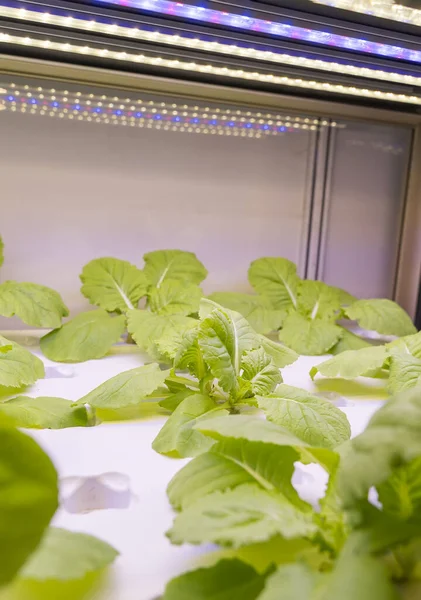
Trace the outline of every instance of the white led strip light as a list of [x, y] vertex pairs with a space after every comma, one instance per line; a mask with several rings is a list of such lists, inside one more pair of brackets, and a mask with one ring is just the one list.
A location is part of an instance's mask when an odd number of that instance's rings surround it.
[[400, 94], [351, 86], [347, 86], [311, 80], [254, 72], [207, 64], [183, 61], [113, 50], [52, 41], [48, 39], [37, 39], [4, 33], [0, 33], [0, 43], [52, 50], [69, 54], [79, 54], [119, 61], [185, 71], [259, 82], [275, 85], [313, 90], [388, 101], [409, 104], [421, 105], [421, 97], [412, 95]]
[[411, 24], [421, 26], [421, 10], [395, 3], [393, 0], [311, 0], [315, 3], [326, 5], [337, 8], [361, 13], [371, 15], [376, 17], [394, 20]]
[[[259, 112], [247, 112], [236, 110], [184, 105], [146, 100], [115, 97], [51, 89], [37, 88], [26, 85], [20, 88], [14, 83], [7, 86], [5, 107], [8, 111], [80, 121], [136, 127], [159, 130], [253, 138], [260, 138], [279, 135], [298, 130], [317, 130], [318, 126], [341, 126], [334, 122], [330, 123], [324, 120], [284, 115], [265, 115]], [[273, 118], [268, 120], [263, 119], [264, 116]]]
[[209, 41], [158, 32], [152, 32], [133, 27], [114, 24], [106, 24], [87, 19], [55, 15], [33, 11], [21, 8], [0, 7], [0, 16], [62, 27], [71, 28], [114, 36], [118, 36], [140, 41], [152, 42], [209, 52], [214, 52], [231, 56], [252, 59], [286, 65], [356, 76], [412, 85], [421, 86], [421, 77], [363, 67], [359, 67], [332, 62], [295, 56], [251, 48], [246, 48], [235, 45]]

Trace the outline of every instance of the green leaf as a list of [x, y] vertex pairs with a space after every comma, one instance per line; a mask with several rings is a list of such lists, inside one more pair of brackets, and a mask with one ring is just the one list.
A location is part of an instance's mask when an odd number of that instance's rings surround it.
[[317, 373], [329, 378], [338, 377], [345, 379], [353, 379], [359, 376], [367, 376], [371, 373], [381, 369], [388, 358], [388, 349], [384, 346], [373, 346], [357, 350], [352, 350], [343, 352], [339, 355], [332, 358], [313, 367], [309, 373], [313, 380]]
[[258, 407], [265, 411], [267, 419], [287, 429], [299, 438], [309, 444], [317, 447], [334, 448], [350, 438], [351, 430], [345, 413], [328, 401], [311, 394], [305, 390], [282, 384], [276, 388], [276, 392], [266, 397], [258, 396]]
[[282, 377], [280, 371], [274, 364], [271, 359], [261, 347], [257, 349], [244, 353], [241, 364], [242, 374], [242, 378], [250, 382], [252, 394], [264, 395], [272, 392], [278, 384], [282, 382]]
[[421, 388], [417, 387], [402, 393], [391, 399], [375, 413], [364, 432], [347, 443], [343, 450], [337, 480], [338, 490], [345, 504], [350, 507], [360, 500], [366, 498], [370, 487], [379, 485], [389, 478], [394, 468], [407, 464], [421, 455]]
[[280, 328], [286, 315], [286, 310], [274, 309], [269, 299], [264, 296], [258, 296], [249, 294], [232, 292], [217, 292], [210, 295], [209, 299], [228, 309], [236, 311], [245, 317], [255, 331], [262, 334], [267, 334]]
[[183, 400], [189, 396], [194, 394], [196, 392], [185, 387], [185, 389], [172, 394], [162, 400], [158, 403], [160, 407], [170, 411], [170, 412], [174, 412], [176, 408], [180, 405]]
[[239, 600], [257, 600], [264, 586], [265, 576], [257, 573], [252, 567], [238, 560], [223, 560], [209, 568], [202, 568], [182, 575], [172, 580], [166, 587], [162, 600]]
[[342, 332], [342, 336], [338, 342], [329, 352], [334, 355], [338, 355], [345, 351], [356, 350], [371, 347], [371, 344], [360, 337], [356, 335], [344, 328], [343, 328]]
[[413, 519], [420, 520], [421, 502], [421, 457], [418, 457], [409, 463], [401, 467], [396, 468], [388, 479], [377, 487], [379, 498], [384, 511], [400, 519], [404, 520]]
[[80, 314], [65, 324], [59, 329], [54, 330], [41, 338], [40, 343], [41, 349], [46, 357], [53, 361], [60, 362], [83, 362], [88, 360], [101, 358], [107, 354], [113, 344], [119, 341], [126, 328], [126, 319], [124, 315], [112, 317], [103, 308]]
[[32, 398], [24, 396], [20, 396], [1, 403], [0, 404], [0, 414], [7, 416], [16, 427], [26, 428], [47, 429], [60, 429], [72, 427], [85, 427], [89, 425], [89, 421], [87, 411], [84, 406], [72, 406], [71, 401], [62, 398], [50, 397], [44, 397]]
[[144, 273], [135, 266], [127, 261], [114, 258], [98, 258], [85, 265], [80, 276], [82, 283], [81, 292], [91, 303], [111, 312], [117, 311], [124, 312], [130, 309], [136, 308], [139, 301], [146, 293], [149, 283]]
[[77, 404], [88, 404], [95, 408], [114, 409], [123, 408], [132, 405], [138, 404], [157, 389], [163, 385], [170, 371], [161, 371], [158, 364], [153, 363], [148, 365], [135, 368], [121, 373], [106, 381], [79, 400]]
[[183, 370], [187, 369], [200, 380], [205, 376], [207, 369], [198, 341], [199, 335], [199, 328], [194, 328], [185, 332], [181, 340], [181, 342], [174, 360], [174, 367]]
[[295, 309], [297, 306], [298, 286], [300, 281], [297, 272], [295, 264], [284, 258], [262, 258], [252, 262], [249, 269], [248, 276], [250, 282], [254, 289], [260, 294], [268, 297], [274, 308], [283, 309], [293, 306]]
[[44, 365], [41, 360], [18, 344], [0, 336], [0, 347], [8, 348], [8, 352], [0, 352], [0, 386], [17, 388], [25, 385], [30, 385], [45, 375]]
[[197, 285], [176, 280], [165, 279], [158, 288], [152, 288], [149, 293], [149, 307], [152, 312], [165, 316], [177, 314], [186, 316], [198, 312], [202, 295], [202, 291]]
[[242, 315], [233, 311], [219, 309], [215, 309], [200, 323], [199, 345], [205, 360], [214, 376], [218, 379], [221, 386], [226, 392], [231, 392], [235, 395], [238, 391], [238, 381], [243, 353], [252, 349], [258, 345], [255, 333]]
[[273, 341], [259, 334], [257, 337], [259, 343], [263, 348], [266, 353], [271, 357], [274, 364], [279, 368], [283, 368], [297, 361], [299, 356], [296, 352], [287, 347], [283, 345]]
[[279, 340], [299, 354], [310, 355], [321, 355], [327, 353], [338, 341], [342, 334], [343, 329], [334, 324], [320, 320], [311, 320], [298, 313], [292, 312], [286, 319], [283, 327], [279, 333]]
[[145, 266], [144, 271], [150, 283], [154, 286], [159, 288], [164, 281], [168, 279], [177, 280], [184, 282], [189, 282], [195, 284], [200, 284], [206, 277], [208, 273], [204, 266], [193, 253], [179, 250], [159, 250], [144, 255]]
[[68, 316], [69, 312], [58, 293], [50, 288], [41, 285], [30, 283], [19, 283], [12, 281], [7, 281], [0, 285], [0, 315], [7, 317], [17, 316], [25, 323], [31, 326], [38, 327], [54, 328], [60, 327], [62, 318]]
[[361, 328], [370, 331], [375, 331], [380, 334], [387, 335], [405, 336], [416, 333], [416, 329], [409, 316], [399, 305], [392, 301], [387, 299], [374, 299], [370, 300], [358, 300], [345, 310], [346, 315], [349, 319], [357, 321]]
[[219, 408], [210, 397], [199, 394], [193, 394], [185, 398], [174, 411], [156, 437], [152, 445], [154, 450], [162, 454], [178, 457], [185, 457], [196, 456], [208, 450], [213, 444], [212, 440], [206, 437], [200, 432], [193, 429], [195, 424], [209, 418], [229, 414], [226, 410]]
[[323, 574], [311, 571], [305, 564], [296, 564], [281, 566], [276, 573], [269, 578], [266, 584], [264, 592], [259, 596], [259, 600], [339, 600], [397, 600], [397, 594], [388, 578], [385, 566], [379, 559], [371, 556], [366, 552], [358, 552], [354, 547], [354, 536], [351, 536], [345, 546], [332, 572]]
[[167, 534], [173, 544], [189, 543], [193, 544], [214, 543], [236, 547], [248, 544], [265, 541], [278, 534], [287, 539], [311, 536], [315, 533], [315, 527], [311, 520], [311, 514], [301, 512], [277, 492], [268, 492], [253, 484], [245, 484], [225, 492], [215, 492], [199, 499], [176, 516], [172, 528]]
[[391, 393], [394, 394], [410, 389], [421, 384], [421, 359], [415, 357], [410, 354], [400, 352], [395, 348], [391, 353], [391, 355], [388, 388]]
[[277, 491], [296, 506], [302, 509], [306, 509], [310, 507], [300, 499], [291, 482], [294, 471], [294, 462], [300, 460], [297, 451], [289, 447], [237, 439], [226, 439], [212, 446], [209, 451], [195, 458], [178, 472], [170, 482], [167, 491], [171, 503], [176, 510], [184, 509], [193, 503], [199, 498], [211, 493], [235, 488], [246, 483], [255, 484], [268, 491]]
[[55, 580], [60, 581], [65, 581], [81, 579], [89, 573], [101, 570], [110, 565], [118, 555], [117, 551], [108, 544], [93, 536], [52, 527], [48, 530], [39, 547], [19, 574], [22, 579], [41, 581]]
[[411, 354], [417, 358], [421, 358], [421, 332], [413, 335], [402, 337], [392, 342], [385, 345], [389, 348], [395, 350], [395, 349], [407, 354]]
[[302, 458], [309, 462], [318, 462], [329, 471], [335, 470], [338, 462], [338, 455], [329, 449], [313, 447], [308, 444], [283, 427], [271, 422], [257, 417], [242, 415], [232, 415], [222, 418], [216, 417], [197, 424], [194, 428], [211, 437], [219, 441], [225, 439], [242, 439], [254, 442], [259, 442], [273, 444], [279, 446], [289, 446], [295, 448], [299, 451]]
[[153, 314], [145, 310], [134, 310], [128, 312], [128, 330], [138, 346], [149, 354], [153, 359], [160, 360], [163, 354], [172, 359], [174, 358], [180, 345], [184, 333], [188, 330], [197, 326], [198, 322], [194, 319], [189, 317], [179, 315], [165, 316]]
[[0, 237], [0, 267], [3, 265], [4, 261], [4, 245], [1, 235]]
[[0, 433], [0, 586], [12, 580], [16, 573], [39, 544], [43, 534], [58, 506], [58, 493], [57, 474], [51, 461], [33, 439], [12, 428], [0, 426]]
[[298, 289], [298, 299], [297, 310], [309, 319], [320, 319], [326, 321], [334, 320], [341, 306], [341, 298], [340, 291], [336, 288], [329, 286], [323, 282], [307, 280], [300, 282]]

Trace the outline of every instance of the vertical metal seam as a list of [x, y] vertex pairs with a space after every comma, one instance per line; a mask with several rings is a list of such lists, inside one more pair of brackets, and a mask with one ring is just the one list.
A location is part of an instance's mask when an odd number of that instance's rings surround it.
[[312, 180], [310, 190], [310, 201], [307, 232], [307, 242], [304, 275], [304, 279], [308, 278], [310, 255], [313, 230], [313, 224], [314, 210], [316, 187], [318, 176], [318, 162], [320, 151], [320, 143], [321, 139], [320, 132], [320, 126], [318, 126], [316, 134], [315, 145], [313, 157]]

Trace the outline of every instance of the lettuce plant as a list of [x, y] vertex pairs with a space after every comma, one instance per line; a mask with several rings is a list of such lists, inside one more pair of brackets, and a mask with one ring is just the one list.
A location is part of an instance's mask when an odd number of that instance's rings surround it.
[[415, 387], [421, 383], [421, 332], [413, 335], [402, 337], [388, 344], [347, 351], [324, 362], [312, 368], [310, 374], [313, 379], [318, 373], [325, 377], [334, 378], [353, 379], [359, 376], [370, 377], [380, 377], [387, 378], [389, 393], [394, 394]]
[[[98, 309], [77, 316], [61, 327], [52, 331], [41, 339], [41, 349], [49, 359], [60, 362], [80, 362], [105, 356], [112, 346], [119, 341], [127, 330], [134, 341], [154, 359], [165, 359], [157, 344], [162, 337], [178, 337], [186, 329], [194, 325], [202, 292], [199, 285], [207, 275], [206, 269], [193, 253], [176, 250], [164, 250], [149, 253], [144, 256], [145, 265], [143, 271], [127, 261], [114, 258], [102, 258], [93, 260], [84, 267], [81, 274], [82, 294]], [[145, 308], [139, 308], [142, 301]]]
[[[174, 477], [168, 488], [169, 500], [178, 513], [168, 536], [173, 543], [216, 543], [225, 549], [212, 559], [213, 565], [181, 575], [167, 585], [162, 600], [205, 600], [243, 597], [249, 600], [280, 600], [347, 599], [388, 600], [418, 598], [420, 593], [421, 553], [420, 489], [421, 473], [421, 386], [394, 397], [375, 414], [362, 434], [351, 440], [326, 448], [320, 446], [317, 422], [308, 422], [308, 429], [313, 430], [315, 443], [306, 442], [295, 434], [287, 421], [272, 423], [253, 417], [240, 416], [210, 419], [196, 424], [194, 429], [209, 438], [209, 450], [195, 458]], [[324, 496], [316, 507], [302, 501], [292, 484], [295, 461], [316, 462], [326, 470], [329, 480]], [[371, 500], [373, 487], [377, 494], [377, 500]]]
[[[69, 313], [60, 296], [57, 292], [48, 287], [32, 283], [21, 283], [13, 281], [6, 281], [0, 285], [0, 316], [9, 317], [18, 316], [25, 324], [36, 327], [49, 328], [60, 327], [62, 318], [68, 316]], [[4, 246], [0, 237], [0, 268], [4, 261], [4, 256], [3, 252]]]
[[227, 307], [238, 311], [251, 321], [260, 332], [266, 334], [279, 329], [279, 340], [300, 354], [319, 355], [327, 353], [338, 354], [346, 350], [368, 347], [368, 343], [342, 326], [344, 320], [355, 321], [363, 329], [389, 336], [405, 336], [415, 333], [416, 329], [407, 313], [395, 303], [387, 299], [358, 300], [342, 290], [318, 281], [303, 280], [299, 278], [295, 264], [284, 258], [261, 258], [251, 263], [248, 275], [249, 280], [258, 295], [227, 293], [212, 294], [210, 298]]
[[28, 580], [35, 581], [57, 580], [63, 581], [81, 578], [91, 572], [102, 569], [111, 563], [117, 555], [116, 551], [106, 543], [88, 535], [76, 533], [48, 526], [58, 506], [58, 485], [57, 474], [51, 460], [33, 439], [14, 428], [10, 421], [0, 414], [0, 587], [16, 582]]

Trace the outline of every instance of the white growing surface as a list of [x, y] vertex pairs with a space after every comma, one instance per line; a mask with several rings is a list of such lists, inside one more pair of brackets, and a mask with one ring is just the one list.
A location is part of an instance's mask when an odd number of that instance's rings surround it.
[[[166, 487], [171, 478], [187, 461], [170, 459], [157, 454], [151, 449], [151, 443], [165, 421], [165, 416], [134, 422], [104, 423], [94, 428], [78, 428], [52, 431], [44, 430], [30, 432], [52, 458], [61, 477], [80, 476], [96, 476], [103, 473], [116, 472], [128, 475], [133, 496], [129, 508], [98, 510], [85, 514], [71, 514], [62, 509], [55, 515], [54, 524], [62, 527], [95, 535], [115, 546], [121, 553], [105, 582], [90, 599], [97, 600], [152, 600], [161, 594], [167, 581], [178, 574], [199, 564], [201, 555], [209, 551], [211, 547], [172, 546], [164, 535], [172, 523], [172, 512], [166, 497]], [[13, 338], [20, 343], [29, 343], [29, 348], [44, 360], [46, 367], [46, 378], [38, 382], [24, 393], [30, 396], [58, 396], [74, 401], [116, 374], [143, 364], [149, 360], [134, 347], [120, 346], [105, 358], [84, 363], [67, 365], [54, 363], [44, 358], [36, 344], [31, 332], [13, 332]], [[382, 380], [364, 380], [348, 383], [352, 396], [348, 395], [337, 384], [333, 389], [331, 382], [323, 381], [317, 387], [308, 374], [311, 367], [323, 361], [327, 357], [301, 357], [296, 363], [282, 370], [285, 383], [325, 394], [344, 410], [350, 420], [353, 435], [360, 433], [386, 396]], [[300, 494], [307, 500], [314, 501], [322, 494], [326, 478], [322, 470], [315, 465], [299, 468], [294, 477], [294, 482]]]

